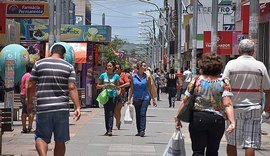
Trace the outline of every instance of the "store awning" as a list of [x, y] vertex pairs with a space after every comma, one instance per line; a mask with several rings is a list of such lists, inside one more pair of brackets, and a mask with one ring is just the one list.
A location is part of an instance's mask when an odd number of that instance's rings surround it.
[[[259, 0], [259, 2], [260, 4], [265, 3], [269, 3], [270, 1], [270, 0]], [[248, 2], [243, 2], [244, 5], [249, 5], [250, 4], [249, 0], [246, 1]]]

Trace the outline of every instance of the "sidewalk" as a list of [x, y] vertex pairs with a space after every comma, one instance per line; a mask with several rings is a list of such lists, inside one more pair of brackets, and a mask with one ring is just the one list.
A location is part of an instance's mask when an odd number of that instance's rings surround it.
[[[105, 155], [114, 156], [134, 156], [138, 155], [143, 156], [149, 156], [153, 155], [157, 156], [161, 156], [166, 147], [169, 140], [174, 131], [174, 122], [173, 118], [175, 115], [178, 104], [179, 106], [179, 101], [177, 101], [176, 108], [168, 108], [168, 100], [166, 94], [161, 94], [161, 101], [158, 102], [158, 107], [149, 106], [147, 114], [147, 125], [145, 138], [135, 136], [136, 132], [136, 124], [122, 124], [120, 130], [113, 129], [113, 137], [104, 136], [105, 130], [103, 109], [93, 108], [82, 109], [82, 115], [80, 120], [76, 122], [72, 120], [72, 115], [70, 118], [70, 126], [71, 140], [67, 143], [66, 156], [107, 156]], [[16, 120], [13, 133], [8, 132], [3, 135], [3, 140], [2, 153], [6, 155], [10, 154], [11, 155], [36, 156], [37, 154], [34, 143], [34, 134], [21, 134], [21, 122]], [[256, 150], [256, 156], [270, 156], [270, 124], [263, 124], [261, 128], [269, 134], [262, 136], [262, 150]], [[181, 129], [185, 137], [186, 156], [192, 156], [191, 143], [188, 131], [188, 124], [184, 123], [183, 128]], [[223, 138], [220, 146], [219, 155], [222, 156], [226, 156], [226, 140]], [[53, 142], [49, 146], [48, 156], [54, 155], [52, 150], [54, 145]], [[240, 148], [238, 154], [240, 156], [244, 156], [244, 151]], [[124, 112], [125, 108], [121, 110]]]

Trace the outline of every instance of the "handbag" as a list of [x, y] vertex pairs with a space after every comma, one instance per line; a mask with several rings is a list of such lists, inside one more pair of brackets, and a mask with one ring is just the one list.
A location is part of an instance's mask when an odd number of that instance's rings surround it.
[[163, 156], [186, 156], [184, 140], [183, 136], [180, 130], [181, 129], [177, 129], [173, 134], [167, 145], [167, 146], [163, 154]]
[[182, 108], [177, 117], [179, 119], [184, 122], [190, 122], [192, 121], [193, 111], [194, 104], [196, 96], [194, 95], [194, 91], [196, 83], [197, 80], [199, 76], [198, 75], [195, 79], [194, 86], [192, 89], [191, 94], [188, 98], [184, 104], [183, 108]]
[[99, 105], [99, 106], [103, 106], [104, 105], [108, 102], [109, 98], [108, 92], [107, 89], [104, 89], [98, 96], [96, 99], [98, 101]]

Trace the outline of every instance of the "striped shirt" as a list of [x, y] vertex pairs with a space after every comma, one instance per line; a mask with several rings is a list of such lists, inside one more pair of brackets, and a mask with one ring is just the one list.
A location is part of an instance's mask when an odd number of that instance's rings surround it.
[[36, 92], [37, 98], [37, 113], [42, 113], [60, 111], [68, 111], [69, 94], [68, 83], [68, 82], [72, 82], [76, 84], [75, 72], [73, 66], [64, 60], [59, 58], [53, 58], [49, 57], [38, 61], [35, 64], [32, 70], [30, 80], [36, 81], [37, 83], [37, 94]]
[[232, 91], [234, 95], [232, 99], [233, 100], [233, 104], [235, 108], [243, 109], [247, 110], [248, 109], [252, 109], [260, 106], [261, 102], [262, 93], [262, 89], [265, 90], [269, 90], [270, 88], [270, 81], [268, 73], [266, 68], [264, 64], [251, 56], [245, 55], [243, 55], [234, 60], [229, 61], [226, 66], [224, 70], [223, 77], [231, 79], [230, 80], [230, 82], [232, 87]]

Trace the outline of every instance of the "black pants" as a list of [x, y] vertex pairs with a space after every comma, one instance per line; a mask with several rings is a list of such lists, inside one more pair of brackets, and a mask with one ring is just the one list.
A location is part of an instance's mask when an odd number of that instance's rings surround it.
[[[169, 97], [168, 95], [169, 103], [170, 108], [172, 105], [172, 98], [176, 98], [175, 97], [177, 91], [175, 87], [168, 87], [168, 91]], [[175, 102], [175, 101], [174, 100], [174, 102]]]
[[104, 105], [105, 123], [106, 130], [107, 132], [111, 132], [113, 128], [114, 112], [115, 106], [117, 101], [117, 97], [110, 97], [108, 102]]
[[190, 139], [191, 137], [192, 144], [193, 156], [204, 156], [205, 150], [206, 148], [206, 156], [218, 156], [218, 152], [221, 139], [224, 133], [225, 127], [225, 121], [223, 117], [219, 115], [213, 114], [215, 113], [205, 112], [194, 112], [192, 121], [189, 125]]

